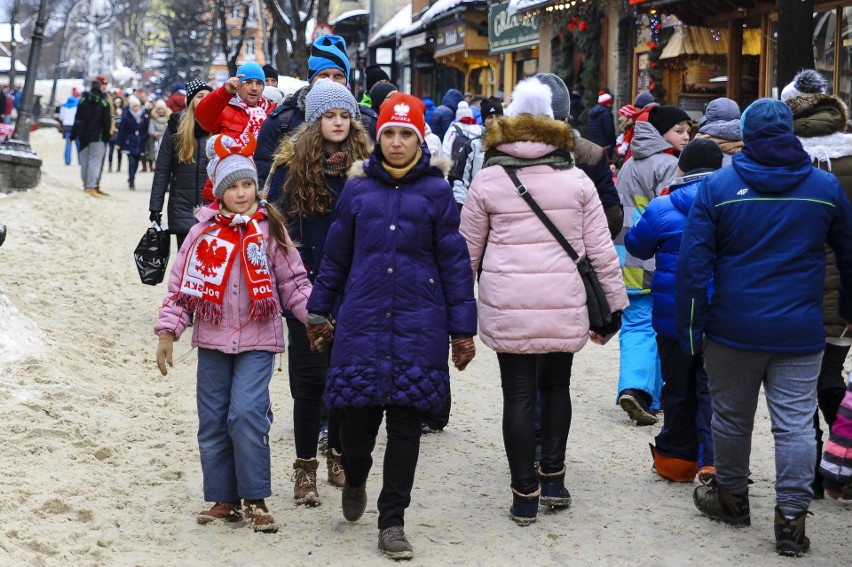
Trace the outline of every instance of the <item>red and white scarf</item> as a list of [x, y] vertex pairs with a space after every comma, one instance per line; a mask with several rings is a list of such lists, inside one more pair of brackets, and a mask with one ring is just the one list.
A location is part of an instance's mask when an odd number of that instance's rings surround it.
[[280, 309], [273, 290], [267, 253], [267, 244], [258, 222], [267, 216], [265, 209], [261, 207], [252, 215], [227, 214], [219, 213], [210, 221], [210, 225], [201, 232], [190, 249], [184, 269], [176, 303], [195, 313], [201, 319], [217, 325], [221, 323], [223, 301], [230, 272], [236, 258], [239, 257], [242, 272], [247, 283], [252, 303], [249, 317], [253, 320], [262, 320], [279, 316]]
[[244, 143], [248, 143], [248, 133], [250, 132], [257, 139], [261, 126], [266, 119], [269, 103], [265, 98], [261, 97], [256, 105], [251, 107], [237, 95], [232, 101], [246, 112], [248, 119], [247, 125], [239, 139]]

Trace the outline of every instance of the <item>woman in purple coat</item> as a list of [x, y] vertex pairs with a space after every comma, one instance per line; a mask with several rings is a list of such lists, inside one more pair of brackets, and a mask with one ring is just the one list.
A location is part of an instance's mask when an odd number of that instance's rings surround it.
[[342, 513], [348, 521], [357, 521], [367, 505], [366, 482], [372, 463], [371, 455], [382, 418], [386, 415], [387, 445], [384, 462], [383, 485], [378, 501], [379, 548], [393, 559], [411, 558], [413, 551], [404, 534], [404, 512], [409, 504], [419, 452], [422, 413], [439, 411], [445, 404], [449, 386], [448, 350], [452, 344], [453, 364], [462, 371], [475, 355], [473, 336], [476, 332], [476, 309], [467, 247], [459, 232], [459, 213], [443, 171], [431, 163], [431, 156], [423, 144], [425, 126], [423, 102], [408, 94], [396, 93], [382, 104], [377, 130], [379, 141], [369, 159], [355, 165], [336, 205], [336, 218], [327, 235], [324, 257], [309, 304], [308, 336], [315, 348], [322, 345], [321, 331], [338, 296], [342, 296], [325, 394], [328, 407], [342, 410], [340, 433], [346, 477], [342, 495]]

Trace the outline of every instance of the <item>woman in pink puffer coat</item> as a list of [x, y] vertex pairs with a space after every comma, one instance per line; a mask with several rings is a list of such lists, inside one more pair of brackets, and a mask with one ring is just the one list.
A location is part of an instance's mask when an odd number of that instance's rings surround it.
[[[473, 180], [462, 211], [460, 229], [467, 242], [474, 273], [481, 267], [478, 308], [480, 338], [498, 354], [503, 392], [503, 437], [510, 468], [513, 503], [509, 514], [522, 526], [535, 520], [539, 502], [559, 509], [570, 505], [571, 497], [564, 484], [566, 444], [571, 421], [570, 381], [573, 353], [579, 351], [590, 338], [585, 289], [573, 261], [517, 191], [503, 167], [514, 168], [521, 182], [579, 255], [589, 257], [616, 315], [607, 337], [591, 337], [601, 342], [620, 328], [620, 311], [629, 305], [618, 260], [594, 184], [580, 169], [573, 167], [573, 132], [568, 124], [552, 120], [551, 90], [533, 77], [518, 84], [506, 116], [493, 124], [484, 137], [485, 165]], [[535, 449], [533, 419], [537, 388], [541, 391], [542, 419], [542, 453], [539, 470], [533, 468]]]

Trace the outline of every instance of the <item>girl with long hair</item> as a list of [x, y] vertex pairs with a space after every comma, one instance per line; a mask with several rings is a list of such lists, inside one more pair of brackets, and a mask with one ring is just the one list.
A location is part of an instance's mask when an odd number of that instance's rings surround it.
[[204, 148], [209, 135], [195, 120], [195, 109], [199, 101], [212, 91], [212, 87], [197, 79], [187, 83], [187, 108], [183, 111], [172, 115], [169, 120], [167, 130], [163, 136], [160, 145], [149, 204], [150, 220], [160, 223], [166, 192], [169, 192], [168, 213], [169, 232], [176, 235], [178, 247], [180, 247], [191, 227], [197, 222], [194, 213], [195, 209], [203, 204], [202, 192], [207, 180], [206, 168], [208, 161]]
[[[328, 230], [335, 219], [335, 202], [347, 179], [350, 166], [369, 157], [372, 147], [368, 135], [357, 118], [358, 106], [348, 88], [329, 80], [320, 80], [312, 88], [306, 98], [306, 121], [292, 138], [286, 136], [273, 158], [274, 172], [270, 187], [269, 202], [276, 202], [285, 217], [311, 281], [315, 279], [322, 262]], [[308, 340], [305, 326], [290, 313], [285, 313], [290, 339], [288, 366], [291, 394], [295, 403], [293, 412], [296, 458], [293, 466], [294, 498], [297, 503], [312, 506], [321, 504], [317, 487], [317, 442], [324, 407], [322, 400], [331, 353], [313, 351]], [[341, 488], [344, 480], [339, 432], [339, 416], [334, 412], [328, 412], [328, 447], [325, 452], [329, 483]]]

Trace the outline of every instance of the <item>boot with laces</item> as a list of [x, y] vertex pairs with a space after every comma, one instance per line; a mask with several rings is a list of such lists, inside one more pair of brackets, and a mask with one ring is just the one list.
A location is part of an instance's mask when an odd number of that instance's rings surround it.
[[555, 508], [568, 508], [573, 500], [570, 493], [565, 487], [564, 482], [566, 470], [564, 466], [560, 471], [553, 473], [544, 473], [540, 468], [536, 471], [541, 484], [540, 487], [541, 492], [540, 499], [540, 504]]
[[806, 518], [809, 512], [804, 511], [794, 516], [785, 516], [777, 505], [775, 508], [775, 516], [774, 527], [776, 539], [776, 550], [778, 554], [785, 556], [798, 557], [808, 550], [810, 546], [810, 540], [805, 534], [805, 528]]
[[393, 526], [385, 529], [380, 529], [378, 540], [378, 548], [385, 552], [386, 556], [394, 560], [405, 559], [409, 559], [413, 557], [413, 548], [406, 538], [403, 526]]
[[713, 481], [709, 484], [696, 487], [693, 497], [696, 508], [709, 518], [738, 527], [750, 526], [750, 511], [748, 494], [740, 495], [731, 494], [720, 487]]
[[328, 482], [338, 488], [343, 487], [345, 480], [345, 474], [342, 463], [342, 455], [335, 450], [330, 448], [325, 453], [328, 475]]
[[217, 502], [209, 509], [198, 513], [196, 517], [197, 523], [202, 524], [206, 524], [217, 521], [228, 522], [237, 522], [243, 519], [240, 502]]
[[310, 506], [320, 506], [320, 500], [316, 483], [318, 463], [317, 459], [313, 458], [308, 460], [297, 458], [293, 465], [294, 471], [291, 478], [294, 482], [294, 498], [297, 504], [304, 504]]
[[264, 499], [257, 500], [245, 500], [244, 505], [245, 515], [255, 532], [268, 533], [277, 533], [278, 527], [273, 517], [269, 512]]

